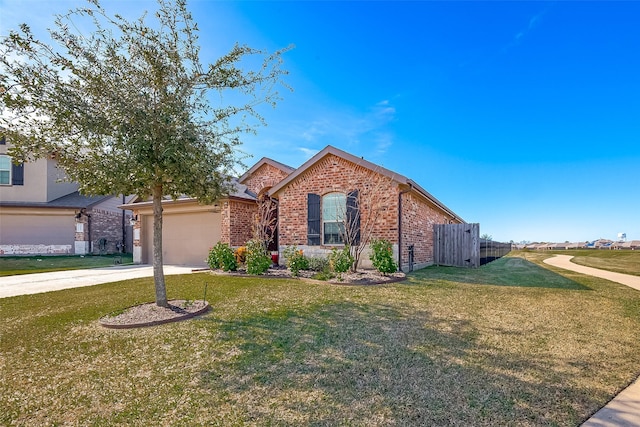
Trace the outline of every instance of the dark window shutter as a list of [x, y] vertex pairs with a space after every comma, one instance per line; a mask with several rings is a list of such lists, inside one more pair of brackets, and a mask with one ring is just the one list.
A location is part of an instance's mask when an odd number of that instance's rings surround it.
[[24, 164], [15, 165], [17, 164], [12, 164], [12, 185], [24, 185]]
[[359, 194], [358, 190], [354, 190], [348, 193], [346, 203], [346, 216], [347, 223], [350, 229], [349, 234], [354, 237], [352, 244], [357, 245], [360, 243], [360, 214], [358, 200]]
[[4, 136], [0, 137], [0, 145], [6, 145], [6, 138], [7, 137]]
[[309, 193], [307, 198], [308, 218], [307, 244], [310, 246], [315, 246], [320, 245], [320, 225], [321, 223], [320, 196], [315, 194]]

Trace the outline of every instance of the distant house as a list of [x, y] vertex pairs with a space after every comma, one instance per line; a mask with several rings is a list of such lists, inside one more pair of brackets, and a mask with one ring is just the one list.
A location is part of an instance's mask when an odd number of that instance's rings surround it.
[[[250, 238], [257, 209], [257, 198], [267, 196], [277, 201], [278, 228], [273, 249], [281, 254], [288, 245], [296, 245], [308, 255], [321, 255], [329, 253], [332, 248], [345, 246], [340, 234], [339, 211], [347, 215], [357, 201], [370, 196], [378, 196], [387, 202], [373, 232], [374, 237], [387, 239], [392, 243], [394, 255], [405, 270], [410, 262], [417, 268], [433, 263], [433, 224], [464, 223], [461, 218], [412, 180], [331, 146], [328, 146], [297, 169], [267, 158], [261, 159], [236, 181], [234, 192], [210, 205], [201, 205], [194, 199], [164, 200], [163, 205], [163, 257], [166, 264], [204, 265], [208, 249], [218, 241], [226, 242], [233, 247], [244, 245]], [[149, 200], [136, 200], [122, 207], [133, 212], [134, 224], [134, 262], [150, 263], [152, 259], [153, 222], [151, 204]], [[370, 213], [363, 209], [357, 224], [365, 224]]]
[[628, 241], [624, 241], [614, 242], [611, 246], [612, 249], [621, 249], [632, 250], [636, 250], [640, 249], [640, 240], [632, 240]]
[[91, 197], [79, 195], [77, 183], [67, 182], [64, 175], [53, 158], [42, 159], [21, 165], [14, 165], [7, 151], [11, 143], [3, 138], [0, 141], [0, 255], [61, 254], [117, 253], [129, 239], [129, 250], [131, 250], [131, 238], [127, 236], [125, 228], [128, 223], [126, 216], [118, 207], [123, 201], [122, 197], [105, 196]]
[[582, 242], [575, 242], [567, 244], [567, 249], [579, 249], [584, 248], [586, 247], [586, 243]]

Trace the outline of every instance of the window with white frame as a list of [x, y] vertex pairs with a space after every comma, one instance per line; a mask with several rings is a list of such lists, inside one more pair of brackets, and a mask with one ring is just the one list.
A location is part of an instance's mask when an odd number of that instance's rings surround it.
[[344, 239], [346, 208], [346, 194], [336, 192], [327, 194], [322, 197], [322, 218], [323, 240], [323, 244], [328, 245], [339, 245], [344, 243]]
[[11, 176], [12, 168], [11, 157], [4, 155], [0, 155], [0, 185], [11, 185]]
[[351, 245], [360, 243], [360, 215], [358, 201], [359, 190], [355, 189], [347, 193], [333, 192], [322, 196], [311, 193], [307, 193], [307, 245], [311, 246], [330, 245], [343, 245], [347, 241]]

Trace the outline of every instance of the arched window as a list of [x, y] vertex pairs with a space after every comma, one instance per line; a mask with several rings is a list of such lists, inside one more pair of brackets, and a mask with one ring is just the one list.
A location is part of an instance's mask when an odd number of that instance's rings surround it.
[[346, 194], [334, 192], [326, 194], [322, 198], [322, 218], [323, 240], [323, 244], [328, 245], [338, 245], [344, 243], [345, 224], [346, 212]]

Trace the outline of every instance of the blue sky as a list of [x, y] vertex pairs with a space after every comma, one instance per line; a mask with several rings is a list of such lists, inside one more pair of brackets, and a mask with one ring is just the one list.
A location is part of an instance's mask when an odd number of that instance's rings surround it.
[[[500, 241], [581, 241], [615, 237], [624, 231], [629, 239], [640, 239], [640, 11], [640, 2], [517, 1], [383, 2], [302, 1], [298, 2], [247, 1], [238, 2], [193, 0], [188, 4], [201, 30], [202, 60], [209, 62], [230, 49], [235, 42], [272, 51], [294, 43], [295, 48], [284, 55], [288, 83], [295, 91], [281, 90], [283, 99], [275, 110], [263, 110], [269, 126], [246, 138], [242, 149], [253, 156], [246, 164], [266, 156], [295, 167], [329, 144], [412, 178], [467, 221], [481, 223], [481, 231]], [[28, 22], [37, 33], [52, 24], [52, 12], [63, 12], [82, 1], [0, 0], [0, 34], [22, 22]], [[106, 8], [133, 17], [156, 7], [153, 1], [103, 1]]]

